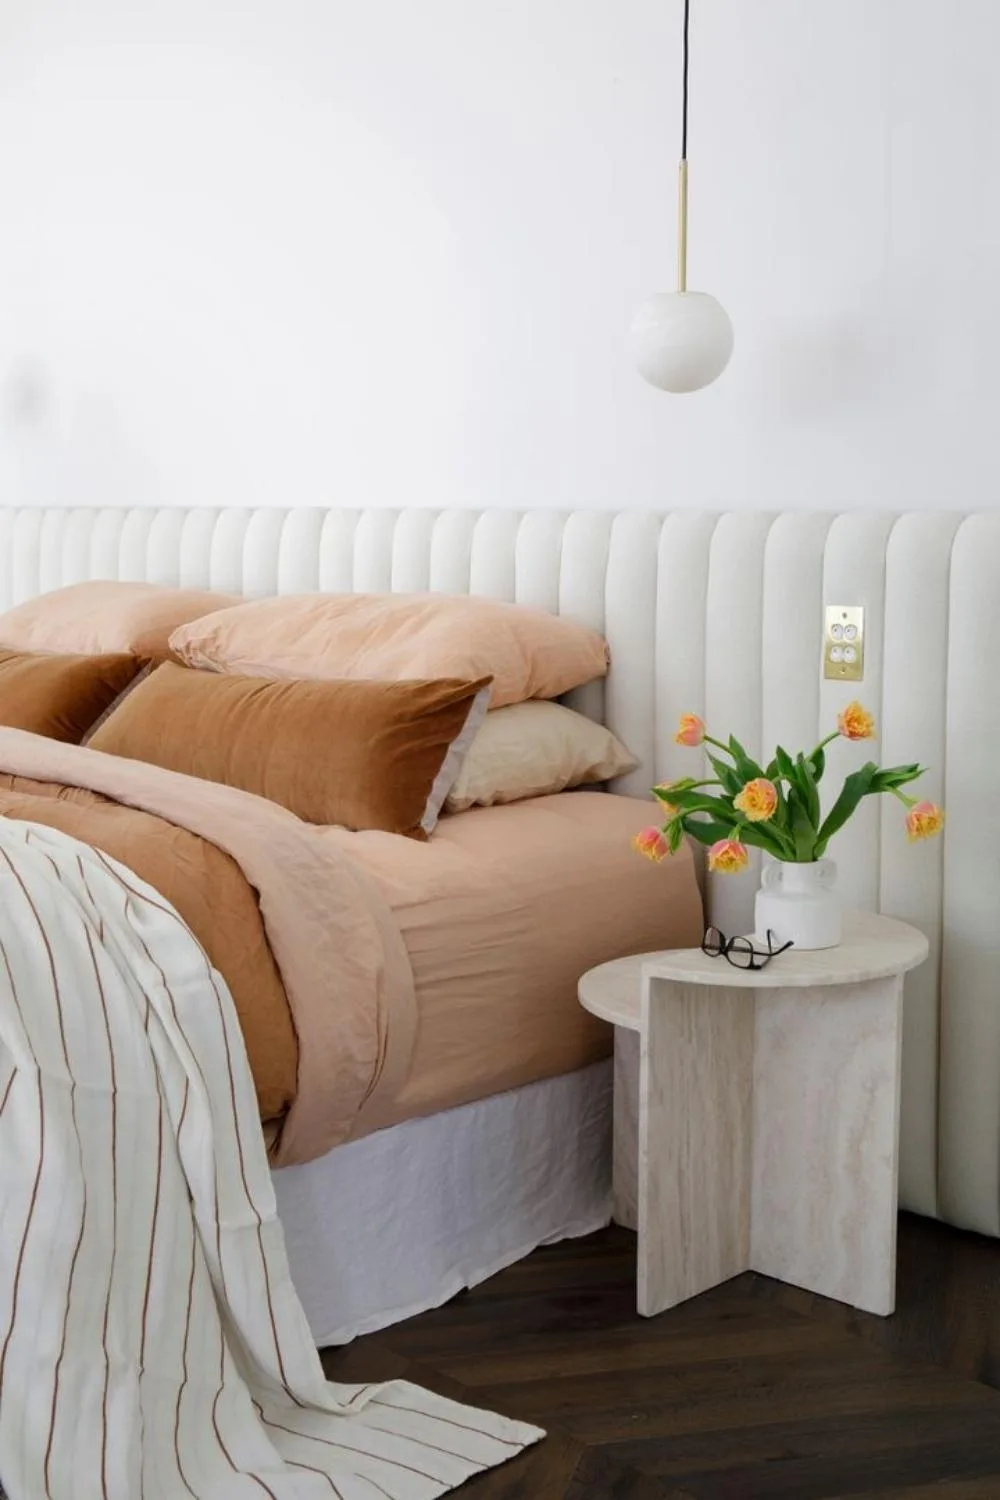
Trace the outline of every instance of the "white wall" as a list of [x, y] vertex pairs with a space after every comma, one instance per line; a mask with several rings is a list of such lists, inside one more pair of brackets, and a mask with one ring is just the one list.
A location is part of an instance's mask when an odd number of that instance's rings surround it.
[[0, 0], [0, 503], [634, 505], [989, 507], [998, 495], [994, 432], [1000, 388], [1000, 3], [978, 0], [693, 0], [691, 285], [716, 292], [734, 317], [737, 353], [721, 383], [701, 394], [675, 399], [646, 388], [629, 367], [623, 336], [636, 301], [672, 284], [681, 0], [132, 0]]

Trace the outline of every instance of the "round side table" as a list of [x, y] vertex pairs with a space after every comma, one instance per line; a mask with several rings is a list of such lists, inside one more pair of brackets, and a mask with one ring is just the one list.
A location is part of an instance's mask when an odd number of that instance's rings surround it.
[[578, 989], [582, 1006], [615, 1025], [615, 1218], [638, 1231], [638, 1311], [650, 1316], [748, 1269], [885, 1316], [894, 1309], [903, 974], [926, 959], [929, 944], [921, 932], [901, 922], [864, 913], [847, 913], [842, 944], [832, 950], [780, 954], [761, 971], [742, 971], [697, 949], [633, 956], [599, 966], [583, 976]]

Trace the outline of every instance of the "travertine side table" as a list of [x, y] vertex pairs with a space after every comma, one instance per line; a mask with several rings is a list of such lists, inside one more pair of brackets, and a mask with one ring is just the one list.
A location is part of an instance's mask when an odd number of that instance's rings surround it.
[[845, 914], [843, 944], [831, 950], [782, 954], [760, 971], [743, 971], [697, 950], [640, 955], [603, 964], [584, 975], [578, 990], [583, 1007], [615, 1024], [615, 1218], [638, 1231], [638, 1311], [651, 1316], [748, 1268], [884, 1316], [894, 1309], [902, 997], [904, 974], [927, 957], [927, 938], [905, 923], [864, 913]]

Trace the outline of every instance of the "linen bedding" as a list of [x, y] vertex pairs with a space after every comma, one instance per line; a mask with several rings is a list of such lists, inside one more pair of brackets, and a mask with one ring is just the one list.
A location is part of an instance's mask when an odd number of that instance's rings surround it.
[[628, 952], [690, 945], [700, 937], [701, 903], [688, 850], [656, 867], [632, 854], [628, 840], [648, 820], [649, 808], [635, 799], [579, 790], [445, 817], [430, 843], [309, 825], [263, 798], [138, 762], [0, 728], [0, 817], [42, 824], [93, 845], [135, 872], [179, 912], [233, 992], [273, 1164], [280, 1166], [314, 1159], [341, 1142], [386, 1126], [581, 1068], [611, 1052], [611, 1030], [576, 1004], [576, 981], [586, 968]]
[[170, 1500], [182, 1490], [200, 1500], [231, 1500], [262, 1491], [277, 1500], [384, 1495], [396, 1500], [430, 1500], [542, 1437], [537, 1428], [452, 1404], [408, 1384], [350, 1388], [326, 1383], [288, 1272], [265, 1153], [265, 1135], [276, 1165], [307, 1160], [378, 1126], [579, 1066], [608, 1049], [610, 1035], [575, 1005], [575, 978], [589, 964], [630, 948], [685, 940], [697, 926], [698, 899], [688, 854], [657, 870], [631, 856], [627, 842], [649, 811], [631, 800], [578, 792], [447, 818], [431, 844], [314, 826], [249, 793], [12, 729], [0, 729], [0, 1473], [12, 1500]]
[[240, 1026], [225, 983], [179, 916], [128, 869], [62, 832], [27, 821], [0, 819], [0, 1473], [11, 1500], [239, 1500], [261, 1493], [275, 1500], [433, 1499], [541, 1438], [539, 1429], [450, 1402], [406, 1382], [352, 1386], [327, 1383], [290, 1279]]
[[41, 823], [81, 839], [126, 863], [176, 905], [232, 987], [264, 1115], [274, 1122], [269, 1134], [274, 1165], [312, 1159], [348, 1137], [362, 1105], [384, 1089], [394, 1094], [409, 1066], [415, 1022], [412, 975], [400, 932], [374, 884], [321, 829], [250, 793], [81, 747], [64, 745], [17, 730], [0, 728], [0, 814], [9, 819]]
[[352, 1136], [579, 1069], [611, 1053], [613, 1030], [577, 1004], [577, 981], [586, 968], [628, 953], [695, 945], [702, 937], [702, 906], [689, 848], [657, 866], [635, 856], [629, 839], [650, 821], [650, 806], [638, 799], [582, 790], [463, 812], [441, 820], [430, 843], [419, 845], [376, 832], [350, 833], [330, 828], [326, 833], [377, 885], [403, 937], [414, 978], [418, 1024], [407, 1076], [395, 1093], [382, 1091], [361, 1109]]

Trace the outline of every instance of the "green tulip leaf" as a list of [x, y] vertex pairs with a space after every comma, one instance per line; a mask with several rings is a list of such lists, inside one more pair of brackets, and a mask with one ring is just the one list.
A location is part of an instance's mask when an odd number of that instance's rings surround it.
[[815, 857], [814, 848], [817, 835], [816, 827], [810, 816], [804, 799], [796, 783], [789, 788], [787, 800], [788, 810], [789, 831], [793, 847], [793, 858], [799, 862], [811, 861]]
[[750, 758], [741, 744], [731, 735], [729, 741], [729, 752], [733, 760], [737, 775], [740, 777], [741, 786], [748, 781], [761, 777], [763, 772], [760, 766]]
[[878, 767], [872, 762], [868, 762], [859, 770], [848, 776], [838, 797], [819, 830], [818, 838], [824, 850], [829, 839], [848, 821], [863, 798], [873, 790], [872, 783], [878, 772]]
[[720, 840], [738, 837], [741, 842], [765, 850], [781, 860], [791, 858], [786, 844], [777, 831], [762, 824], [742, 825], [734, 817], [732, 822], [724, 822], [711, 819], [704, 820], [684, 817], [686, 831], [699, 842], [709, 846]]
[[917, 762], [904, 766], [885, 768], [878, 770], [872, 780], [871, 792], [884, 792], [903, 786], [925, 774], [926, 768], [921, 766]]
[[727, 795], [734, 796], [738, 794], [744, 783], [738, 772], [714, 755], [708, 754], [708, 761]]
[[821, 816], [819, 795], [811, 765], [800, 752], [796, 760], [796, 784], [800, 794], [814, 834], [818, 828]]
[[735, 825], [739, 818], [731, 803], [723, 798], [712, 796], [698, 790], [682, 791], [682, 792], [670, 798], [671, 803], [679, 808], [686, 814], [697, 812], [705, 812], [719, 819], [732, 821]]
[[776, 747], [775, 762], [778, 775], [794, 785], [796, 779], [794, 763], [782, 746]]

